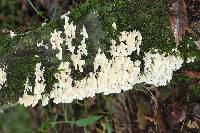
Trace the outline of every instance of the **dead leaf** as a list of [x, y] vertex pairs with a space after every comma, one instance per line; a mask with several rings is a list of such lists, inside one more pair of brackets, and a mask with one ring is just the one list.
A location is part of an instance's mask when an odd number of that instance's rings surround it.
[[152, 116], [153, 116], [152, 108], [153, 104], [151, 104], [151, 100], [147, 97], [146, 96], [141, 94], [138, 94], [134, 97], [136, 97], [136, 101], [138, 110], [137, 115], [137, 121], [139, 125], [139, 128], [145, 130], [149, 124], [150, 124], [148, 119], [146, 118]]
[[157, 123], [155, 118], [146, 116], [146, 119], [150, 121], [151, 122], [153, 122], [156, 126]]
[[184, 71], [183, 73], [186, 77], [193, 78], [200, 78], [200, 72], [191, 71], [187, 70], [188, 71]]
[[186, 118], [186, 114], [185, 110], [181, 108], [179, 103], [175, 102], [172, 104], [172, 110], [171, 114], [173, 119], [174, 119], [174, 124], [181, 122]]
[[177, 0], [176, 2], [172, 3], [170, 7], [169, 6], [170, 17], [169, 15], [169, 20], [171, 28], [172, 32], [173, 31], [175, 39], [176, 44], [179, 45], [179, 43], [182, 39], [182, 37], [185, 33], [185, 32], [188, 27], [188, 23], [187, 14], [186, 5], [184, 0]]
[[195, 117], [195, 120], [200, 122], [200, 104], [196, 104], [198, 105], [195, 105], [193, 109], [193, 113]]
[[141, 129], [145, 129], [147, 124], [147, 119], [145, 114], [147, 114], [147, 108], [144, 103], [139, 103], [138, 106], [137, 121], [139, 125], [140, 130]]
[[199, 129], [199, 127], [196, 121], [191, 122], [191, 120], [187, 123], [187, 127], [190, 128], [194, 129], [195, 128]]
[[160, 106], [160, 104], [158, 104], [157, 113], [155, 114], [156, 116], [155, 115], [157, 126], [158, 124], [161, 129], [161, 132], [164, 133], [168, 132], [167, 131], [166, 127], [162, 114]]
[[136, 102], [133, 97], [128, 93], [130, 92], [125, 92], [125, 93], [120, 95], [119, 99], [113, 101], [113, 107], [117, 110], [114, 112], [114, 116], [122, 123], [123, 127], [125, 127], [125, 131], [123, 132], [129, 132], [131, 133], [140, 132], [140, 129], [138, 128], [137, 117], [136, 112], [137, 114], [137, 107]]
[[198, 0], [187, 0], [185, 1], [187, 6], [187, 11], [190, 16], [190, 23], [194, 23], [199, 22], [200, 18], [199, 17], [200, 11], [199, 4], [200, 6], [200, 1]]
[[166, 125], [164, 121], [160, 107], [160, 106], [159, 104], [157, 109], [156, 107], [156, 110], [154, 112], [154, 116], [152, 117], [145, 116], [146, 120], [148, 120], [158, 127], [160, 128], [156, 130], [159, 130], [159, 132], [164, 133], [166, 133], [167, 132]]
[[95, 103], [95, 99], [97, 98], [93, 97], [88, 97], [87, 100], [87, 108], [91, 109], [91, 108]]

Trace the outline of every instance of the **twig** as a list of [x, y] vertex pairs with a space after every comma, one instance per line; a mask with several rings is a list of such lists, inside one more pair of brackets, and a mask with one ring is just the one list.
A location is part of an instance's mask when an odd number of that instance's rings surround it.
[[41, 12], [37, 10], [30, 0], [27, 0], [31, 6], [37, 13], [38, 15], [42, 17], [46, 20], [49, 20], [44, 16], [43, 16]]

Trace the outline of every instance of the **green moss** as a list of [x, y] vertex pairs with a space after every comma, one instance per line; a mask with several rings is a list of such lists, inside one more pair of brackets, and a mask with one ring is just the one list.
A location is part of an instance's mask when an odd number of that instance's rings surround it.
[[186, 97], [188, 102], [198, 102], [196, 103], [200, 102], [199, 98], [200, 96], [200, 85], [195, 85], [197, 86], [193, 86], [193, 87], [189, 89], [191, 90], [187, 92]]
[[193, 57], [196, 57], [196, 60], [199, 61], [200, 61], [200, 50], [198, 50], [196, 44], [195, 44], [193, 39], [192, 38], [188, 36], [184, 36], [182, 41], [179, 46], [179, 48], [181, 52], [182, 57], [185, 59]]
[[[24, 91], [24, 85], [26, 81], [26, 78], [29, 77], [32, 85], [34, 88], [35, 72], [35, 64], [41, 61], [46, 62], [48, 58], [43, 54], [45, 53], [40, 51], [42, 50], [36, 47], [38, 46], [36, 45], [38, 41], [44, 40], [44, 42], [49, 42], [50, 36], [50, 32], [54, 30], [55, 26], [56, 26], [54, 21], [53, 21], [44, 26], [31, 31], [27, 32], [23, 34], [18, 33], [18, 36], [17, 36], [12, 39], [7, 34], [6, 38], [1, 40], [0, 43], [0, 55], [2, 63], [6, 65], [7, 80], [4, 87], [1, 89], [0, 94], [0, 106], [4, 105], [6, 103], [14, 103], [18, 101], [19, 97], [23, 95]], [[53, 82], [53, 74], [52, 69], [47, 66], [45, 66], [47, 70], [45, 73], [47, 77], [44, 77], [48, 79], [47, 84], [47, 88], [51, 87], [53, 85], [48, 82]], [[35, 55], [41, 55], [40, 58], [36, 58]], [[47, 91], [49, 90], [48, 88]]]
[[57, 67], [50, 65], [46, 64], [42, 64], [45, 66], [45, 70], [44, 75], [46, 87], [45, 85], [45, 92], [43, 93], [49, 94], [53, 87], [53, 84], [57, 82], [57, 81], [54, 76], [55, 72], [57, 71]]
[[[35, 60], [30, 59], [30, 58], [25, 57], [23, 58], [16, 58], [8, 59], [6, 64], [7, 66], [6, 72], [7, 74], [7, 80], [4, 87], [1, 89], [0, 94], [0, 103], [1, 105], [5, 103], [5, 101], [8, 103], [12, 103], [18, 100], [19, 96], [23, 96], [22, 95], [24, 91], [24, 86], [26, 79], [26, 77], [30, 77], [30, 79], [33, 79], [34, 72], [35, 66], [35, 65], [37, 61]], [[32, 81], [34, 80], [30, 80]]]
[[70, 18], [71, 19], [76, 22], [77, 22], [84, 16], [93, 9], [97, 9], [95, 8], [98, 7], [98, 2], [99, 4], [100, 0], [87, 0], [85, 3], [72, 10], [69, 16]]

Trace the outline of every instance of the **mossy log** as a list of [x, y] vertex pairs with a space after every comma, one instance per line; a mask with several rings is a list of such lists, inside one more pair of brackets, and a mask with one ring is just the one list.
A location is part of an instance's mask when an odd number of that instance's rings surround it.
[[[121, 31], [128, 31], [137, 30], [143, 35], [143, 42], [141, 48], [141, 53], [147, 52], [153, 49], [158, 49], [160, 53], [164, 52], [169, 53], [174, 48], [176, 48], [175, 40], [171, 31], [168, 19], [169, 15], [167, 6], [169, 1], [167, 0], [123, 0], [87, 0], [84, 4], [71, 11], [70, 17], [70, 21], [74, 21], [77, 26], [77, 32], [81, 32], [82, 25], [85, 25], [89, 36], [89, 38], [86, 42], [89, 55], [83, 59], [87, 60], [85, 65], [83, 74], [73, 69], [72, 77], [77, 80], [84, 77], [94, 69], [92, 63], [99, 47], [109, 56], [108, 50], [110, 46], [110, 40], [117, 37]], [[35, 27], [24, 33], [17, 33], [17, 36], [12, 38], [8, 35], [0, 35], [0, 58], [1, 64], [6, 66], [7, 80], [0, 91], [0, 107], [3, 108], [18, 101], [19, 97], [23, 95], [24, 91], [24, 85], [28, 76], [32, 84], [34, 87], [34, 80], [35, 64], [41, 61], [43, 66], [45, 66], [45, 71], [44, 75], [46, 80], [46, 92], [49, 92], [52, 88], [52, 86], [56, 81], [53, 74], [55, 73], [60, 62], [55, 55], [57, 51], [51, 50], [50, 40], [51, 34], [55, 29], [59, 30], [63, 30], [63, 26], [64, 22], [60, 21], [52, 20], [46, 24], [47, 25]], [[192, 69], [200, 71], [200, 53], [193, 41], [193, 39], [188, 36], [184, 36], [178, 47], [183, 59], [196, 56], [196, 61], [193, 63], [188, 65], [184, 64], [182, 70], [187, 69]], [[63, 49], [63, 60], [71, 62], [69, 54], [66, 49]], [[80, 45], [81, 36], [77, 34], [77, 38], [72, 43], [77, 46]], [[37, 43], [43, 41], [50, 48], [37, 47]], [[143, 54], [139, 55], [141, 56], [135, 55], [132, 56], [133, 59], [142, 59]], [[112, 29], [112, 25], [115, 21], [117, 25], [117, 30]], [[34, 55], [40, 56], [38, 58]]]

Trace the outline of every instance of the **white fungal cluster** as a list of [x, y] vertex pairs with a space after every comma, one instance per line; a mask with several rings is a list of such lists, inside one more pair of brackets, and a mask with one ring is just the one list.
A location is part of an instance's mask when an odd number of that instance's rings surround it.
[[171, 55], [166, 56], [165, 54], [158, 54], [160, 53], [153, 54], [149, 52], [147, 53], [145, 53], [145, 57], [143, 59], [145, 63], [144, 67], [144, 71], [143, 75], [140, 76], [140, 82], [144, 82], [148, 84], [152, 84], [156, 86], [164, 86], [172, 79], [173, 71], [175, 71], [177, 70], [182, 66], [183, 60], [182, 58], [173, 56]]
[[[140, 61], [134, 61], [136, 62], [131, 61], [130, 57], [125, 56], [121, 53], [117, 56], [111, 55], [113, 56], [111, 60], [108, 60], [105, 55], [105, 54], [100, 52], [100, 48], [99, 51], [95, 59], [94, 64], [94, 70], [96, 75], [93, 77], [97, 77], [96, 80], [95, 82], [94, 80], [92, 81], [97, 83], [96, 86], [93, 86], [94, 92], [100, 93], [102, 92], [106, 95], [112, 93], [120, 93], [122, 89], [123, 90], [127, 90], [131, 89], [133, 84], [138, 81], [138, 76], [140, 72]], [[100, 69], [99, 72], [95, 70]]]
[[12, 31], [10, 31], [10, 37], [12, 38], [16, 36], [18, 36]]
[[117, 26], [115, 22], [112, 24], [113, 29], [116, 30], [117, 30]]
[[89, 37], [88, 36], [85, 26], [83, 24], [83, 28], [81, 33], [80, 33], [83, 37], [82, 42], [81, 40], [81, 45], [78, 46], [79, 50], [78, 48], [78, 53], [80, 53], [82, 55], [86, 55], [86, 57], [88, 53], [87, 53], [85, 40]]
[[137, 31], [128, 32], [124, 31], [122, 33], [121, 31], [121, 36], [119, 36], [119, 40], [120, 44], [116, 45], [117, 44], [115, 40], [111, 40], [112, 44], [111, 49], [111, 51], [110, 51], [113, 56], [125, 56], [130, 55], [133, 51], [137, 51], [137, 54], [139, 54], [140, 50], [140, 46], [142, 42], [142, 38], [141, 34]]
[[19, 103], [24, 105], [25, 107], [29, 106], [33, 103], [34, 97], [31, 95], [26, 94], [30, 91], [32, 92], [32, 87], [33, 86], [29, 85], [29, 78], [27, 77], [25, 85], [25, 88], [24, 92], [23, 97], [20, 97], [19, 99]]
[[88, 53], [86, 48], [86, 44], [85, 42], [88, 37], [88, 35], [85, 27], [84, 26], [83, 24], [83, 28], [81, 33], [80, 33], [83, 37], [82, 42], [81, 40], [81, 45], [78, 46], [77, 54], [72, 53], [71, 58], [72, 61], [75, 68], [75, 69], [79, 69], [80, 72], [83, 72], [83, 65], [85, 64], [85, 60], [83, 60], [81, 59], [83, 55], [87, 56]]
[[[125, 31], [121, 32], [121, 34], [118, 38], [118, 40], [111, 40], [111, 45], [110, 49], [111, 59], [107, 59], [106, 55], [99, 48], [93, 63], [94, 70], [81, 80], [73, 80], [71, 76], [71, 66], [69, 62], [61, 62], [58, 68], [59, 72], [54, 75], [58, 82], [53, 85], [52, 91], [48, 94], [42, 94], [45, 89], [44, 76], [43, 78], [44, 69], [45, 68], [41, 69], [41, 63], [36, 64], [35, 75], [36, 75], [34, 91], [28, 83], [28, 78], [25, 85], [25, 89], [24, 96], [19, 99], [19, 103], [25, 106], [35, 106], [40, 99], [42, 100], [42, 105], [44, 106], [48, 103], [49, 99], [53, 99], [53, 102], [57, 104], [60, 103], [69, 103], [76, 99], [81, 100], [86, 97], [93, 97], [97, 93], [103, 93], [106, 95], [112, 93], [119, 93], [123, 90], [124, 91], [132, 89], [132, 86], [138, 83], [143, 83], [152, 84], [156, 86], [160, 86], [165, 85], [172, 79], [173, 72], [181, 67], [183, 61], [180, 57], [176, 57], [171, 55], [159, 54], [160, 53], [153, 54], [149, 52], [145, 53], [144, 62], [144, 67], [142, 71], [141, 66], [142, 68], [141, 61], [138, 60], [132, 61], [129, 56], [134, 52], [140, 55], [140, 46], [142, 42], [142, 37], [139, 31], [133, 31], [129, 32]], [[51, 37], [50, 41], [52, 45], [52, 49], [58, 49], [59, 53], [55, 56], [60, 60], [62, 60], [62, 49], [61, 44], [66, 44], [71, 55], [72, 65], [81, 72], [83, 72], [83, 65], [85, 64], [85, 60], [82, 59], [82, 56], [87, 56], [88, 54], [86, 40], [89, 37], [86, 29], [84, 25], [81, 32], [82, 38], [81, 44], [75, 52], [75, 46], [72, 45], [72, 40], [76, 38], [75, 34], [76, 30], [76, 26], [72, 24], [74, 22], [69, 23], [69, 18], [66, 14], [61, 17], [65, 19], [64, 32], [65, 38], [61, 38], [62, 31], [55, 31], [51, 33]], [[28, 95], [27, 92], [32, 91], [34, 95]], [[116, 25], [114, 22], [112, 26], [116, 30]]]
[[188, 58], [187, 58], [186, 62], [189, 63], [194, 62], [196, 59], [196, 57], [190, 57]]
[[51, 41], [52, 47], [53, 50], [58, 49], [59, 51], [58, 55], [57, 53], [56, 56], [59, 60], [62, 60], [62, 49], [61, 44], [63, 43], [63, 39], [61, 37], [61, 33], [63, 32], [59, 31], [57, 32], [55, 29], [53, 33], [51, 33], [50, 43]]
[[48, 49], [48, 46], [43, 44], [43, 39], [41, 42], [37, 43], [37, 47], [45, 47], [43, 48]]
[[83, 65], [85, 64], [85, 60], [82, 60], [81, 58], [81, 54], [79, 53], [77, 54], [72, 54], [71, 57], [72, 62], [73, 60], [73, 64], [75, 68], [75, 69], [79, 69], [80, 72], [83, 72]]
[[6, 82], [7, 78], [6, 77], [7, 75], [5, 71], [5, 68], [0, 68], [0, 89], [1, 89], [3, 84]]
[[72, 83], [73, 79], [70, 77], [71, 71], [71, 69], [69, 67], [69, 62], [61, 62], [58, 68], [59, 71], [60, 72], [55, 74], [55, 78], [58, 80], [58, 83], [55, 83], [53, 87], [53, 89], [50, 93], [50, 98], [53, 98], [54, 99], [54, 103], [67, 103], [72, 102], [73, 98], [73, 97], [75, 94], [73, 91]]
[[[40, 99], [42, 99], [43, 104], [44, 106], [49, 102], [45, 102], [49, 100], [50, 99], [46, 100], [46, 95], [41, 96], [43, 95], [42, 94], [45, 90], [45, 86], [46, 86], [44, 82], [45, 82], [45, 80], [43, 76], [44, 70], [44, 68], [41, 69], [41, 63], [37, 63], [36, 65], [35, 72], [35, 86], [33, 90], [32, 87], [29, 82], [29, 78], [26, 79], [25, 88], [24, 92], [23, 97], [19, 98], [19, 102], [20, 104], [24, 104], [25, 107], [32, 105], [33, 107], [37, 104]], [[33, 93], [33, 95], [29, 95], [28, 92]]]
[[75, 37], [76, 39], [75, 35], [76, 29], [76, 25], [73, 25], [73, 22], [69, 23], [69, 17], [66, 15], [70, 14], [68, 12], [67, 14], [62, 16], [61, 18], [63, 19], [64, 17], [65, 21], [64, 27], [65, 39], [65, 44], [67, 45], [68, 49], [71, 53], [73, 53], [75, 49], [75, 46], [72, 45], [72, 41]]
[[75, 66], [75, 69], [79, 69], [80, 72], [83, 72], [83, 67], [81, 67], [85, 64], [85, 60], [82, 60], [81, 57], [82, 55], [86, 55], [87, 56], [86, 44], [85, 42], [88, 37], [88, 35], [86, 31], [86, 28], [83, 26], [82, 32], [80, 33], [83, 37], [82, 42], [81, 40], [81, 45], [78, 46], [77, 54], [73, 53], [75, 52], [75, 46], [72, 45], [72, 42], [74, 38], [76, 38], [75, 34], [76, 30], [76, 25], [74, 25], [72, 21], [70, 24], [69, 19], [70, 18], [66, 15], [70, 14], [68, 13], [60, 17], [65, 20], [64, 29], [65, 39], [64, 39], [61, 37], [62, 31], [58, 31], [57, 33], [56, 29], [52, 34], [51, 32], [51, 37], [50, 41], [52, 45], [52, 49], [55, 50], [56, 48], [60, 51], [59, 52], [56, 56], [59, 60], [62, 60], [62, 46], [61, 48], [62, 43], [65, 43], [68, 48], [68, 50], [72, 53], [71, 58], [72, 61], [74, 66]]
[[41, 70], [41, 63], [37, 63], [36, 65], [35, 72], [35, 78], [36, 76], [35, 81], [35, 85], [33, 93], [34, 93], [34, 95], [38, 98], [34, 100], [36, 101], [34, 102], [33, 106], [35, 106], [38, 101], [38, 100], [42, 98], [42, 95], [41, 95], [45, 90], [45, 86], [46, 86], [44, 82], [45, 82], [44, 76], [43, 75], [45, 67], [44, 69], [44, 66]]

